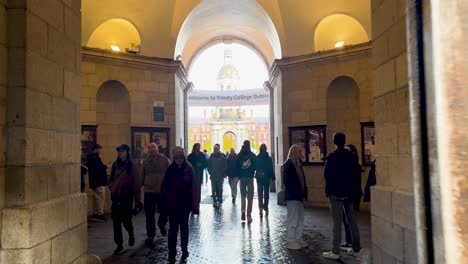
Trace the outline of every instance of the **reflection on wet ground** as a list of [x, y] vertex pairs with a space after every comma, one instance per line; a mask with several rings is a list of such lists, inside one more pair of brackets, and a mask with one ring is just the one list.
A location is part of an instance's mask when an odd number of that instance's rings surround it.
[[[232, 204], [227, 184], [225, 184], [224, 201], [221, 208], [213, 208], [211, 201], [209, 188], [204, 188], [200, 215], [190, 217], [190, 233], [189, 248], [190, 256], [187, 263], [338, 263], [330, 261], [320, 258], [321, 252], [330, 248], [330, 224], [331, 218], [328, 210], [321, 208], [306, 208], [304, 240], [309, 244], [308, 248], [298, 251], [287, 250], [285, 246], [286, 231], [285, 226], [287, 212], [285, 206], [276, 205], [276, 195], [271, 193], [270, 213], [268, 217], [260, 218], [256, 199], [254, 200], [253, 221], [250, 225], [240, 221], [240, 199], [236, 204]], [[104, 263], [167, 263], [167, 238], [158, 234], [152, 247], [146, 247], [144, 243], [146, 236], [144, 212], [133, 219], [135, 228], [136, 242], [135, 246], [126, 250], [122, 255], [115, 257], [111, 256], [115, 246], [113, 241], [112, 220], [104, 223], [89, 222], [88, 231], [88, 254], [95, 254], [101, 257]], [[359, 221], [363, 247], [369, 247], [370, 233], [369, 215], [360, 213]], [[343, 251], [339, 263], [358, 263], [360, 262]], [[178, 258], [182, 255], [179, 250]]]

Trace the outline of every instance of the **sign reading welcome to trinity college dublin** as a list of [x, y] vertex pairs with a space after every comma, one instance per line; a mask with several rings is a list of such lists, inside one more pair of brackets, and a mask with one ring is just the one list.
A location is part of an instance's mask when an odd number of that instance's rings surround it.
[[187, 96], [189, 106], [227, 106], [260, 105], [266, 105], [270, 103], [269, 94], [266, 90], [262, 89], [252, 89], [248, 90], [235, 90], [231, 91], [221, 90], [190, 90]]

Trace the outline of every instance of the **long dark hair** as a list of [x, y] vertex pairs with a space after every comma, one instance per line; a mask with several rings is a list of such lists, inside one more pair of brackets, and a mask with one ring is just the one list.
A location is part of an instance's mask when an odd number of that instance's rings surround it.
[[132, 169], [134, 165], [134, 163], [130, 154], [129, 150], [126, 150], [127, 160], [124, 162], [117, 154], [117, 158], [112, 167], [111, 175], [115, 176], [115, 171], [117, 166], [124, 166], [126, 170], [127, 173], [130, 174]]
[[358, 151], [355, 145], [351, 144], [349, 144], [345, 146], [349, 147], [350, 150], [357, 159], [357, 160], [359, 164], [359, 156]]

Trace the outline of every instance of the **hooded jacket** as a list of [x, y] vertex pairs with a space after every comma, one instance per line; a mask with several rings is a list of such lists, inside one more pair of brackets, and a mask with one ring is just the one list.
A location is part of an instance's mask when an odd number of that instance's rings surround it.
[[249, 148], [243, 147], [239, 154], [237, 156], [236, 164], [240, 178], [253, 178], [255, 173], [255, 167], [256, 157], [254, 153], [250, 150], [250, 146]]
[[103, 164], [102, 160], [101, 159], [97, 153], [91, 153], [87, 155], [87, 156], [88, 178], [89, 176], [89, 188], [92, 189], [103, 186], [107, 186], [108, 184], [107, 170], [107, 166]]
[[162, 154], [158, 154], [155, 158], [154, 155], [150, 155], [143, 161], [142, 168], [142, 175], [144, 190], [146, 192], [160, 193], [161, 186], [167, 169], [171, 163], [169, 159]]

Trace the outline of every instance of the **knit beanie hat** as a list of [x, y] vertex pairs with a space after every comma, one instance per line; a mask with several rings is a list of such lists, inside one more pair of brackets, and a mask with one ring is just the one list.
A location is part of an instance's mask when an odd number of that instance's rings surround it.
[[185, 150], [181, 147], [178, 146], [174, 147], [174, 148], [172, 152], [173, 156], [175, 156], [179, 154], [185, 155]]

